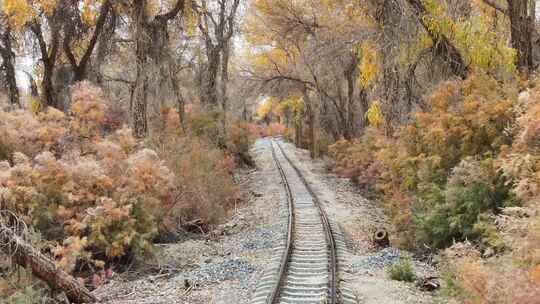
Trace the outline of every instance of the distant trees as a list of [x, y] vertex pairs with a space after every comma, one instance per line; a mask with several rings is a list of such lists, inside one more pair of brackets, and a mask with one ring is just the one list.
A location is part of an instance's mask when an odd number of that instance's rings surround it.
[[[365, 84], [358, 80], [360, 75], [359, 60], [361, 53], [359, 46], [361, 39], [370, 35], [373, 31], [370, 18], [362, 12], [356, 10], [347, 3], [320, 1], [301, 1], [297, 2], [260, 0], [253, 3], [245, 28], [248, 40], [255, 48], [248, 72], [250, 78], [262, 84], [262, 92], [286, 100], [290, 97], [301, 97], [305, 112], [306, 134], [300, 129], [296, 137], [305, 135], [313, 156], [315, 153], [316, 129], [323, 129], [335, 138], [351, 138], [363, 122], [363, 117], [367, 107]], [[303, 128], [302, 117], [296, 126]]]
[[[312, 105], [306, 105], [304, 119], [308, 126], [313, 125], [319, 135], [312, 136], [305, 133], [306, 138], [319, 137], [324, 133], [335, 138], [351, 138], [359, 134], [369, 124], [366, 113], [375, 100], [384, 116], [382, 125], [389, 132], [409, 118], [409, 113], [418, 109], [426, 110], [430, 107], [421, 97], [440, 82], [455, 77], [464, 79], [473, 72], [481, 71], [496, 75], [512, 75], [514, 70], [529, 71], [534, 70], [532, 37], [535, 31], [535, 1], [491, 1], [477, 2], [450, 0], [321, 1], [277, 1], [257, 0], [252, 3], [245, 27], [246, 36], [254, 49], [246, 69], [251, 80], [261, 83], [261, 94], [280, 97], [284, 100], [289, 96], [304, 96], [304, 102], [311, 99]], [[510, 27], [496, 18], [502, 12], [510, 23]], [[310, 117], [316, 121], [310, 124]]]
[[[67, 111], [69, 104], [69, 86], [78, 81], [89, 79], [109, 88], [122, 99], [129, 101], [130, 116], [136, 135], [142, 137], [147, 135], [151, 118], [159, 114], [159, 109], [169, 102], [174, 102], [183, 122], [186, 95], [197, 98], [214, 110], [226, 111], [230, 68], [229, 63], [233, 50], [231, 41], [236, 31], [240, 0], [190, 1], [181, 0], [164, 3], [154, 0], [120, 1], [77, 1], [65, 0], [53, 1], [7, 0], [2, 3], [2, 25], [0, 52], [7, 87], [16, 88], [14, 73], [14, 60], [19, 50], [12, 45], [31, 46], [35, 48], [39, 65], [33, 73], [39, 80], [37, 84], [41, 97], [41, 109], [52, 107]], [[11, 103], [19, 103], [15, 90], [9, 88]], [[105, 61], [109, 63], [107, 69], [103, 69]]]
[[[206, 0], [201, 0], [199, 11], [199, 19], [198, 27], [202, 35], [202, 39], [204, 42], [206, 59], [203, 64], [200, 87], [200, 95], [202, 104], [211, 107], [217, 107], [220, 103], [222, 109], [225, 110], [227, 103], [227, 93], [228, 71], [230, 56], [230, 42], [235, 30], [235, 20], [240, 0], [219, 0], [209, 6]], [[221, 71], [221, 84], [218, 88], [218, 75]]]

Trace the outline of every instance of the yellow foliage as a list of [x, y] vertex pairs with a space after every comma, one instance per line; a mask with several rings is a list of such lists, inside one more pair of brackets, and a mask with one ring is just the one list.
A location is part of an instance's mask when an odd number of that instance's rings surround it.
[[375, 45], [371, 42], [367, 41], [360, 46], [360, 63], [359, 67], [360, 75], [360, 82], [364, 87], [368, 87], [377, 77], [379, 73], [380, 69], [380, 64]]
[[51, 16], [52, 16], [58, 3], [58, 0], [39, 0], [38, 2], [37, 0], [39, 7], [40, 5], [41, 9], [46, 15]]
[[277, 105], [278, 101], [278, 100], [272, 97], [268, 97], [270, 98], [265, 99], [262, 103], [257, 110], [257, 117], [260, 119], [264, 119], [268, 117], [275, 109]]
[[[505, 29], [499, 28], [494, 28], [493, 24], [500, 24], [492, 20], [492, 13], [482, 11], [472, 14], [469, 18], [457, 20], [453, 20], [447, 13], [448, 9], [441, 1], [430, 0], [425, 2], [429, 15], [424, 16], [424, 21], [430, 30], [448, 37], [459, 49], [468, 65], [486, 71], [511, 73], [515, 71], [515, 65], [516, 51], [508, 45], [508, 38], [503, 34]], [[478, 2], [474, 5], [478, 7]], [[506, 26], [503, 22], [501, 26]], [[481, 7], [485, 4], [480, 4]]]
[[94, 4], [95, 0], [84, 0], [83, 6], [82, 9], [83, 10], [82, 14], [82, 18], [85, 23], [92, 26], [95, 25], [97, 16], [96, 9], [95, 11]]
[[19, 31], [23, 27], [32, 19], [36, 16], [36, 14], [32, 6], [28, 1], [24, 0], [5, 0], [3, 9], [6, 14], [9, 18], [11, 24], [15, 26]]
[[30, 109], [33, 114], [36, 115], [43, 109], [42, 104], [39, 98], [32, 98], [31, 102], [30, 103]]
[[365, 115], [371, 125], [377, 128], [381, 126], [385, 123], [385, 119], [380, 107], [380, 102], [378, 101], [374, 101], [370, 106]]

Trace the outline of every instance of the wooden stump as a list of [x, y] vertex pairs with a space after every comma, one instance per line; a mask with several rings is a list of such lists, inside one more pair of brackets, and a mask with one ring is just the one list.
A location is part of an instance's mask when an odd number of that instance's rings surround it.
[[389, 240], [388, 233], [386, 229], [382, 228], [379, 228], [374, 232], [373, 237], [373, 242], [378, 246], [382, 247], [386, 247], [390, 245]]

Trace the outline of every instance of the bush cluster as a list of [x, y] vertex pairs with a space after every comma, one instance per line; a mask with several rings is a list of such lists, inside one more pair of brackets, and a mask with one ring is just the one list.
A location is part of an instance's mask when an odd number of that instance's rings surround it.
[[[335, 172], [352, 178], [365, 190], [376, 194], [385, 202], [402, 244], [415, 248], [447, 248], [443, 255], [443, 273], [447, 282], [446, 292], [465, 303], [536, 303], [540, 296], [540, 118], [540, 90], [536, 88], [517, 94], [515, 87], [498, 83], [486, 76], [477, 75], [463, 81], [453, 81], [440, 86], [428, 99], [431, 111], [419, 113], [393, 136], [386, 136], [382, 131], [371, 128], [355, 141], [339, 141], [330, 147]], [[405, 267], [397, 265], [389, 271], [399, 278]]]
[[430, 112], [420, 112], [393, 136], [386, 136], [380, 129], [368, 128], [362, 137], [353, 142], [340, 141], [330, 147], [330, 153], [335, 161], [335, 171], [351, 178], [364, 190], [381, 195], [387, 206], [403, 245], [410, 247], [424, 244], [432, 248], [443, 248], [457, 241], [468, 239], [481, 239], [485, 237], [482, 221], [492, 215], [498, 214], [503, 206], [510, 205], [515, 201], [497, 163], [497, 158], [505, 148], [512, 143], [512, 138], [505, 129], [515, 121], [513, 106], [516, 98], [513, 89], [504, 87], [488, 76], [476, 75], [464, 81], [451, 81], [443, 84], [427, 98], [431, 108]]
[[402, 258], [389, 267], [387, 271], [391, 279], [399, 281], [410, 282], [414, 282], [416, 278], [416, 275], [410, 258]]
[[134, 138], [130, 129], [117, 126], [122, 115], [111, 107], [100, 90], [83, 81], [73, 87], [71, 112], [66, 114], [51, 108], [36, 114], [24, 109], [13, 112], [0, 111], [0, 207], [13, 211], [38, 232], [46, 245], [42, 250], [50, 252], [64, 269], [77, 272], [103, 269], [125, 257], [147, 252], [158, 234], [182, 231], [185, 224], [196, 221], [200, 227], [218, 223], [240, 198], [232, 174], [235, 164], [233, 154], [246, 154], [250, 143], [247, 126], [235, 122], [223, 142], [229, 150], [220, 149], [214, 138], [204, 139], [208, 135], [216, 133], [218, 122], [193, 115], [193, 130], [191, 134], [184, 133], [177, 112], [171, 109], [164, 109], [159, 125], [152, 125], [154, 135], [143, 141]]

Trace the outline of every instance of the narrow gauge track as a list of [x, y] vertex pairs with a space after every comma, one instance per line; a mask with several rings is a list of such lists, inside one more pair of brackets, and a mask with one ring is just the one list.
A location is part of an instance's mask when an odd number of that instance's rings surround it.
[[[281, 255], [275, 258], [277, 274], [268, 274], [259, 286], [251, 303], [280, 304], [338, 304], [337, 267], [337, 251], [331, 225], [317, 197], [298, 168], [290, 160], [279, 143], [271, 139], [272, 154], [286, 192], [288, 204], [287, 229], [287, 235], [284, 242]], [[278, 149], [273, 148], [276, 144]]]

